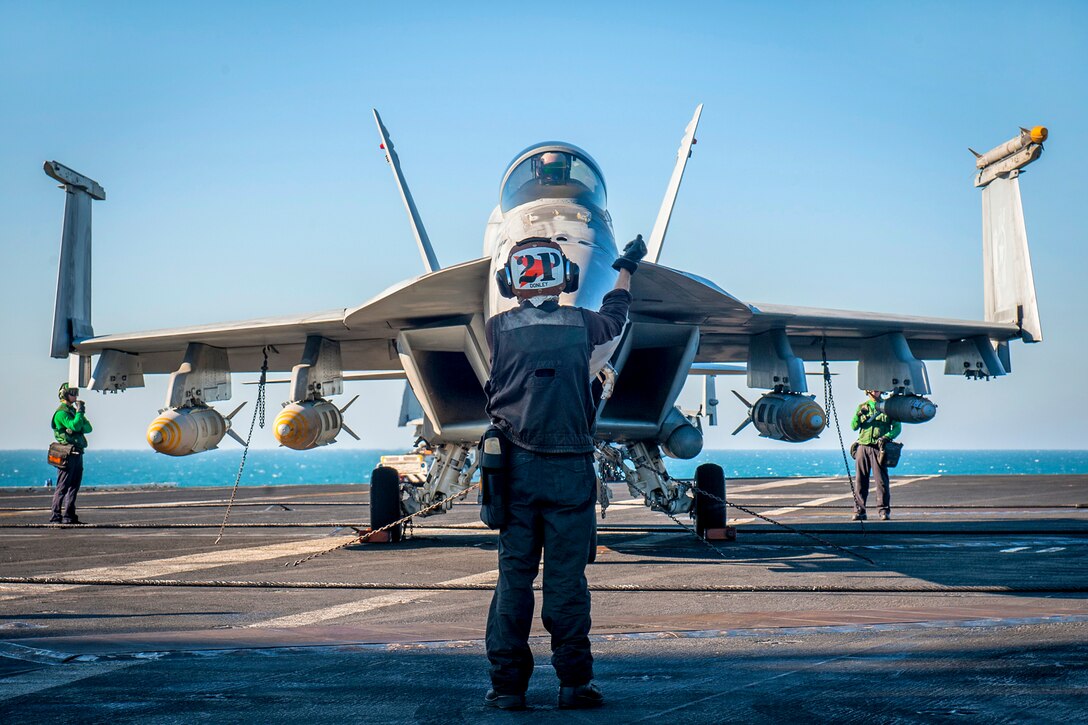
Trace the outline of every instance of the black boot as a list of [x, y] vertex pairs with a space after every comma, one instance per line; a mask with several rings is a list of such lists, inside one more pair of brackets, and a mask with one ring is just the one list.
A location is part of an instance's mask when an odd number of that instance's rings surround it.
[[484, 699], [484, 704], [489, 707], [493, 707], [503, 710], [522, 710], [526, 709], [526, 699], [524, 694], [501, 694], [492, 689], [487, 692]]
[[603, 694], [597, 686], [591, 682], [584, 685], [573, 687], [560, 687], [558, 699], [558, 709], [586, 709], [599, 707], [604, 704]]

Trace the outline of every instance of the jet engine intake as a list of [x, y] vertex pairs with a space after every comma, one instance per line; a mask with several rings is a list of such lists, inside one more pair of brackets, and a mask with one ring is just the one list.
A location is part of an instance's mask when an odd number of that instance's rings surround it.
[[732, 434], [736, 435], [750, 423], [754, 425], [760, 436], [788, 442], [804, 442], [817, 437], [826, 427], [827, 417], [825, 412], [812, 396], [795, 393], [769, 393], [762, 396], [752, 405], [738, 393], [733, 391], [735, 396], [749, 408], [748, 416]]
[[876, 406], [878, 411], [899, 422], [912, 424], [928, 422], [934, 418], [937, 410], [937, 405], [925, 397], [914, 395], [901, 395], [897, 394], [877, 402]]
[[334, 443], [341, 430], [346, 430], [350, 435], [358, 440], [358, 436], [344, 424], [343, 412], [355, 400], [354, 398], [341, 410], [334, 403], [320, 399], [286, 403], [273, 422], [273, 432], [276, 439], [281, 445], [296, 450], [308, 450], [316, 447]]
[[245, 444], [231, 429], [231, 419], [241, 409], [241, 405], [225, 417], [213, 408], [206, 406], [191, 406], [166, 409], [149, 425], [146, 436], [149, 444], [158, 453], [178, 457], [215, 449], [224, 436], [229, 434], [239, 442]]

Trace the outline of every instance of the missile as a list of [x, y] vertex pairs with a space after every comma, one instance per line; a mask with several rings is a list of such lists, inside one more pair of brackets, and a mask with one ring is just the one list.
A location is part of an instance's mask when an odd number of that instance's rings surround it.
[[146, 436], [149, 444], [156, 452], [177, 457], [189, 455], [216, 448], [225, 435], [229, 435], [242, 445], [246, 444], [231, 428], [231, 420], [246, 403], [242, 403], [235, 410], [225, 417], [213, 408], [205, 406], [194, 406], [166, 409], [149, 425]]
[[1000, 176], [1007, 175], [1026, 166], [1039, 157], [1043, 149], [1042, 143], [1049, 137], [1047, 127], [1037, 126], [1030, 129], [1021, 128], [1018, 136], [982, 154], [969, 149], [976, 158], [976, 167], [979, 171], [975, 180], [975, 187], [985, 186]]
[[343, 412], [359, 398], [356, 396], [341, 409], [337, 408], [335, 404], [323, 399], [291, 402], [285, 404], [273, 423], [273, 432], [276, 439], [281, 445], [296, 450], [306, 450], [333, 443], [342, 429], [357, 440], [358, 436], [343, 423]]
[[734, 390], [734, 395], [749, 409], [747, 418], [733, 431], [733, 435], [737, 434], [751, 422], [762, 437], [789, 442], [802, 442], [810, 440], [818, 436], [827, 425], [827, 416], [821, 406], [815, 402], [814, 396], [807, 396], [796, 393], [768, 393], [759, 398], [754, 405], [750, 403]]
[[893, 420], [913, 424], [928, 422], [935, 417], [937, 406], [927, 398], [915, 395], [892, 395], [891, 397], [878, 401], [876, 405], [877, 411], [886, 415]]

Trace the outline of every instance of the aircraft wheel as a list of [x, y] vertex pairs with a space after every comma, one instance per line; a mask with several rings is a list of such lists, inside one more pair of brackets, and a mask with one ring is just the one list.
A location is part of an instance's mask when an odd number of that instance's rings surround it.
[[[706, 529], [717, 528], [724, 528], [726, 524], [726, 505], [708, 496], [696, 494], [696, 500], [695, 521], [697, 534], [704, 537]], [[695, 476], [696, 487], [698, 491], [704, 492], [721, 499], [725, 499], [725, 479], [723, 470], [718, 464], [703, 464], [696, 469]]]
[[[373, 470], [371, 477], [370, 500], [370, 527], [375, 530], [387, 525], [401, 518], [399, 473], [394, 469], [389, 467], [378, 467]], [[402, 532], [402, 524], [390, 529], [391, 541], [400, 541]]]

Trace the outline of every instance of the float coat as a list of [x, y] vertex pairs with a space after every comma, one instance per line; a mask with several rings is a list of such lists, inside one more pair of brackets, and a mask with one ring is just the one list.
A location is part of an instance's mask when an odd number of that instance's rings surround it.
[[560, 306], [551, 300], [537, 307], [526, 301], [517, 308], [491, 318], [486, 325], [492, 353], [491, 375], [485, 388], [488, 415], [514, 444], [537, 453], [588, 453], [593, 451], [596, 404], [592, 395], [589, 359], [593, 348], [614, 338], [622, 332], [631, 298], [626, 290], [614, 290], [605, 296], [600, 312]]

